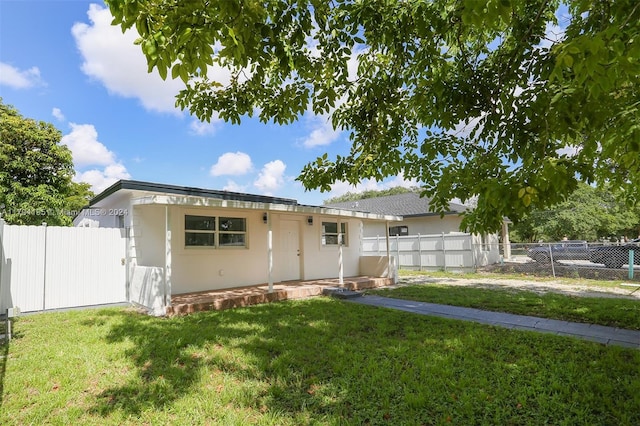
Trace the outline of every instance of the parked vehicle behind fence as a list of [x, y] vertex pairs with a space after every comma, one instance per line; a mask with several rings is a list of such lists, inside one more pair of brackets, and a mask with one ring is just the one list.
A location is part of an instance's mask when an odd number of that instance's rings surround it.
[[630, 251], [634, 251], [634, 256], [633, 264], [640, 265], [640, 238], [631, 241], [623, 245], [616, 245], [595, 247], [590, 250], [590, 260], [594, 263], [604, 264], [608, 268], [619, 268], [625, 265], [629, 264]]
[[579, 240], [568, 240], [560, 242], [547, 243], [536, 246], [530, 247], [527, 252], [528, 256], [537, 262], [542, 263], [549, 263], [552, 259], [553, 261], [564, 260], [591, 260], [591, 255], [587, 241]]

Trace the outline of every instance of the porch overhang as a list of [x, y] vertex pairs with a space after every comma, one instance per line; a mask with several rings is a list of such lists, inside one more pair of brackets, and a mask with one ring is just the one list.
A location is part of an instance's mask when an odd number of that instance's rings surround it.
[[365, 220], [391, 222], [398, 222], [403, 220], [403, 216], [377, 214], [317, 206], [297, 205], [228, 200], [204, 197], [165, 195], [152, 195], [131, 199], [132, 206], [156, 205], [190, 207], [221, 208], [241, 209], [282, 213], [286, 213], [308, 215], [320, 215], [333, 217], [350, 218], [355, 218]]

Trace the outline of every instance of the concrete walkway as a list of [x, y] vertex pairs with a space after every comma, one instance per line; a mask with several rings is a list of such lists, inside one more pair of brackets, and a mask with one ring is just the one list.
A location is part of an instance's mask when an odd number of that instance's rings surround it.
[[514, 329], [543, 332], [573, 337], [597, 342], [608, 345], [614, 345], [640, 349], [640, 331], [622, 329], [613, 327], [579, 323], [528, 316], [487, 311], [478, 309], [436, 304], [389, 298], [371, 295], [345, 299], [350, 302], [373, 306], [384, 307], [413, 313], [475, 322]]

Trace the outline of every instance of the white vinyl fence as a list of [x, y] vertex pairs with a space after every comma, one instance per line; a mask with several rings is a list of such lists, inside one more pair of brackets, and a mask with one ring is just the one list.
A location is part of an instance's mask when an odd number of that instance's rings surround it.
[[[467, 233], [448, 233], [450, 234], [394, 236], [389, 237], [389, 254], [397, 259], [398, 268], [403, 269], [432, 270], [455, 270], [459, 271], [472, 270], [479, 266], [499, 260], [498, 248], [497, 243], [474, 244], [474, 236]], [[385, 236], [377, 237], [364, 237], [362, 247], [363, 255], [377, 255], [386, 254], [387, 248]]]
[[9, 307], [18, 307], [24, 312], [125, 302], [127, 298], [126, 289], [126, 238], [124, 230], [105, 228], [85, 228], [6, 225], [0, 218], [0, 312], [4, 313]]

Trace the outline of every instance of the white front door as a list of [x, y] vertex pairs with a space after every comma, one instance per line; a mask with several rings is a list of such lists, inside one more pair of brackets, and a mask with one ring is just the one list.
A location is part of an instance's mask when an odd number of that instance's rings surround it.
[[299, 221], [287, 220], [280, 221], [280, 247], [275, 257], [276, 273], [279, 278], [280, 276], [281, 281], [300, 280], [300, 260]]

